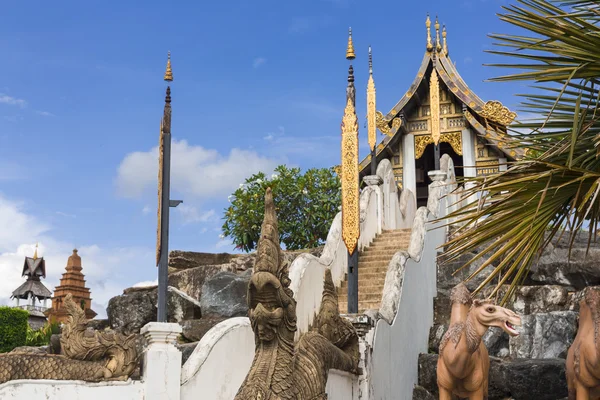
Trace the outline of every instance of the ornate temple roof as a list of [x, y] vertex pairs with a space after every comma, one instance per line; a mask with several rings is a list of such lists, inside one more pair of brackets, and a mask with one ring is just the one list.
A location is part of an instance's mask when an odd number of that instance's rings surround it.
[[20, 285], [16, 290], [12, 292], [12, 298], [27, 299], [30, 292], [39, 299], [44, 299], [51, 298], [52, 292], [48, 289], [45, 286], [39, 279], [46, 277], [46, 273], [45, 262], [42, 256], [40, 259], [37, 254], [37, 246], [33, 257], [25, 257], [25, 261], [23, 267], [22, 276], [27, 276], [27, 281]]
[[[427, 31], [427, 41], [426, 50], [416, 75], [409, 88], [392, 109], [385, 115], [381, 112], [377, 112], [377, 127], [386, 136], [377, 146], [377, 154], [381, 153], [399, 134], [407, 132], [405, 118], [407, 110], [414, 109], [415, 104], [420, 103], [419, 92], [424, 92], [433, 71], [448, 89], [463, 105], [463, 111], [465, 120], [481, 138], [504, 154], [511, 160], [520, 159], [525, 155], [525, 150], [511, 145], [512, 138], [506, 133], [506, 126], [510, 125], [516, 117], [516, 113], [512, 112], [498, 101], [489, 101], [485, 102], [470, 89], [458, 72], [449, 55], [445, 27], [442, 32], [442, 39], [440, 40], [440, 27], [436, 17], [435, 26], [435, 41], [431, 36], [431, 23], [428, 15], [426, 23]], [[370, 154], [361, 163], [360, 167], [363, 171], [370, 163]]]

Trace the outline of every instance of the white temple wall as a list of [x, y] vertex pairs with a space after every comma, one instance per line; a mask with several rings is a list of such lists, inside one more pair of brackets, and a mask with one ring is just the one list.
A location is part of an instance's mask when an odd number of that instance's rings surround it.
[[110, 399], [111, 400], [144, 400], [144, 384], [139, 381], [100, 383], [89, 383], [81, 381], [25, 380], [16, 380], [0, 385], [0, 399], [5, 400], [102, 400]]

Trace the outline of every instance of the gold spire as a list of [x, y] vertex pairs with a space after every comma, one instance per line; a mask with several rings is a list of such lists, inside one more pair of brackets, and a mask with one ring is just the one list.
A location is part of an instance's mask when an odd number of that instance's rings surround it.
[[37, 254], [38, 248], [38, 243], [36, 243], [36, 246], [35, 251], [33, 257], [34, 260], [37, 260], [38, 256], [38, 252]]
[[431, 21], [428, 13], [427, 16], [426, 20], [427, 36], [427, 51], [432, 51], [433, 47], [431, 38], [431, 34], [430, 30], [431, 26]]
[[448, 53], [447, 40], [446, 41], [447, 35], [445, 24], [444, 23], [442, 32], [443, 42], [443, 52], [447, 57]]
[[168, 58], [165, 75], [164, 76], [164, 80], [169, 82], [172, 81], [173, 81], [173, 77], [171, 65], [171, 55], [169, 50], [168, 54]]
[[436, 48], [439, 53], [442, 49], [441, 43], [440, 40], [440, 33], [439, 31], [440, 25], [438, 21], [438, 17], [436, 16], [435, 26], [436, 34]]
[[367, 123], [368, 141], [371, 151], [375, 148], [376, 144], [377, 137], [376, 130], [376, 93], [374, 81], [373, 77], [372, 60], [372, 50], [369, 45], [369, 76], [367, 88]]
[[352, 37], [352, 30], [353, 29], [349, 28], [349, 32], [348, 43], [347, 47], [346, 58], [347, 60], [351, 60], [355, 59], [355, 55]]

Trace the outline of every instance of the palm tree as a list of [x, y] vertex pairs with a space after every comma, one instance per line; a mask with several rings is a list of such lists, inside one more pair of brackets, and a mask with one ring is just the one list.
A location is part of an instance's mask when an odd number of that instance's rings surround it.
[[493, 281], [496, 285], [490, 296], [496, 295], [503, 284], [511, 284], [502, 299], [503, 304], [513, 294], [515, 289], [526, 277], [531, 265], [552, 239], [567, 232], [572, 248], [576, 233], [589, 222], [589, 245], [597, 230], [600, 211], [600, 107], [600, 1], [568, 0], [518, 0], [518, 4], [505, 7], [500, 19], [525, 31], [522, 35], [491, 35], [500, 49], [490, 52], [518, 60], [496, 66], [516, 69], [517, 73], [492, 79], [496, 81], [530, 81], [535, 93], [525, 95], [520, 111], [541, 117], [511, 126], [512, 145], [529, 148], [527, 157], [510, 165], [507, 171], [471, 179], [474, 186], [464, 192], [465, 196], [475, 195], [479, 198], [451, 214], [460, 226], [445, 246], [447, 261], [456, 260], [461, 254], [478, 249], [478, 254], [462, 268], [485, 256], [489, 257], [468, 279], [478, 274], [490, 264], [497, 266], [476, 289], [476, 293]]

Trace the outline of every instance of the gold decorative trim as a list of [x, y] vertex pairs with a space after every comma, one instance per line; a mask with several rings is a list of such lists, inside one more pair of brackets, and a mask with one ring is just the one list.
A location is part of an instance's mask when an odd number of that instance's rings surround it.
[[[444, 142], [449, 144], [452, 148], [458, 155], [462, 156], [462, 136], [461, 132], [453, 132], [455, 133], [444, 134], [440, 135], [439, 143]], [[415, 159], [420, 159], [423, 155], [426, 148], [429, 144], [435, 144], [431, 135], [419, 135], [415, 137]]]
[[433, 69], [431, 74], [430, 81], [430, 96], [431, 118], [431, 134], [434, 144], [438, 145], [440, 138], [440, 111], [439, 88], [439, 82], [437, 74], [435, 69]]
[[342, 121], [341, 168], [342, 172], [341, 177], [342, 213], [342, 237], [350, 254], [353, 254], [357, 247], [358, 239], [360, 234], [359, 211], [359, 170], [358, 121], [352, 100], [348, 99], [344, 114]]
[[376, 91], [373, 76], [371, 72], [368, 80], [367, 91], [367, 118], [368, 140], [369, 146], [372, 151], [375, 148], [377, 139], [377, 134], [376, 99]]
[[432, 51], [433, 47], [431, 36], [431, 21], [429, 16], [428, 14], [426, 19], [427, 37], [427, 42], [426, 47], [427, 51]]
[[483, 117], [492, 121], [500, 124], [505, 126], [509, 125], [513, 122], [517, 115], [515, 112], [512, 112], [499, 101], [489, 101], [484, 104], [483, 109], [478, 113]]
[[402, 124], [402, 119], [398, 116], [391, 120], [391, 127], [389, 126], [390, 121], [386, 119], [380, 111], [375, 111], [375, 123], [377, 128], [384, 134], [390, 137], [393, 137], [401, 126]]

